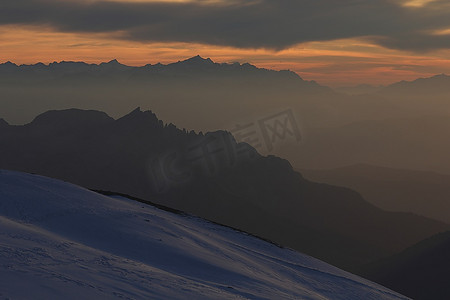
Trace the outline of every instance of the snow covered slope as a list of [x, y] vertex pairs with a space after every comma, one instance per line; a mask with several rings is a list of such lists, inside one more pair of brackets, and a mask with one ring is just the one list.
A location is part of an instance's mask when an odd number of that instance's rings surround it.
[[120, 197], [107, 197], [67, 183], [39, 176], [9, 171], [0, 171], [0, 299], [240, 299], [407, 299], [387, 289], [309, 257], [288, 249], [283, 249], [259, 239], [194, 217], [167, 212], [154, 207]]

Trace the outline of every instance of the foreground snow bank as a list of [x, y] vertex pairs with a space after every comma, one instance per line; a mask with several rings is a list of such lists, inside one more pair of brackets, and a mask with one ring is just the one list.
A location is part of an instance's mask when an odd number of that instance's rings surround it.
[[387, 289], [302, 254], [287, 249], [283, 249], [259, 239], [197, 218], [175, 214], [124, 198], [104, 196], [64, 182], [39, 176], [9, 171], [0, 171], [0, 299], [110, 299], [115, 297], [125, 299], [361, 299], [407, 299]]

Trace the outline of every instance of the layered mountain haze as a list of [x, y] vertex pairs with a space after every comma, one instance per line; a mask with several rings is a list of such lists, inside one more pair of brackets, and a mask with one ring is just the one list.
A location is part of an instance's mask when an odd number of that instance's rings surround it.
[[380, 85], [361, 84], [354, 86], [346, 86], [334, 88], [335, 91], [352, 95], [376, 94], [383, 97], [404, 97], [408, 96], [419, 97], [429, 97], [432, 95], [433, 97], [446, 95], [450, 94], [450, 76], [443, 74], [439, 74], [429, 77], [420, 78], [410, 81], [403, 80], [386, 86]]
[[[323, 92], [330, 93], [330, 89], [300, 78], [296, 73], [289, 71], [276, 71], [257, 68], [249, 63], [215, 63], [209, 59], [198, 56], [186, 60], [165, 65], [160, 64], [131, 67], [123, 65], [116, 60], [97, 65], [80, 62], [66, 62], [17, 66], [11, 63], [0, 64], [0, 89], [5, 99], [0, 105], [5, 118], [16, 124], [29, 122], [35, 115], [56, 108], [78, 108], [103, 110], [117, 117], [138, 106], [151, 108], [167, 119], [192, 129], [217, 129], [229, 126], [229, 122], [241, 117], [248, 117], [254, 109], [259, 113], [279, 107], [281, 103], [272, 101], [277, 98], [288, 96], [293, 100], [299, 97], [294, 94], [311, 95]], [[217, 118], [220, 113], [224, 118], [219, 123]], [[174, 111], [173, 107], [177, 107], [182, 113]]]
[[[362, 86], [339, 92], [303, 79], [293, 72], [262, 69], [246, 63], [221, 64], [197, 56], [177, 63], [129, 67], [115, 60], [99, 64], [78, 62], [26, 65], [0, 64], [1, 117], [0, 122], [0, 168], [36, 173], [68, 181], [95, 190], [127, 194], [199, 216], [212, 221], [238, 228], [300, 251], [347, 270], [359, 273], [368, 264], [396, 254], [428, 237], [449, 229], [446, 194], [446, 173], [450, 173], [450, 142], [446, 135], [450, 128], [448, 93], [444, 87], [445, 75], [378, 88]], [[391, 167], [366, 170], [348, 170], [342, 167], [359, 163]], [[307, 169], [306, 178], [293, 170]], [[330, 173], [314, 169], [341, 168]], [[427, 171], [439, 171], [442, 175], [431, 176]], [[163, 123], [148, 107], [169, 123]], [[394, 168], [425, 171], [395, 171]], [[171, 123], [187, 128], [181, 130]], [[273, 154], [289, 159], [284, 161]], [[394, 280], [385, 282], [393, 286]], [[65, 109], [73, 107], [89, 109]]]
[[300, 0], [296, 1], [156, 0], [0, 0], [0, 299], [321, 299], [334, 300], [397, 299], [450, 300], [450, 158], [450, 5], [447, 0]]
[[[273, 148], [258, 148], [263, 154], [273, 154], [286, 158], [298, 169], [334, 168], [359, 163], [423, 170], [429, 170], [450, 173], [450, 166], [446, 157], [450, 146], [445, 134], [445, 128], [449, 127], [450, 109], [446, 87], [447, 76], [441, 75], [426, 79], [396, 84], [371, 93], [349, 95], [340, 93], [311, 81], [306, 81], [291, 71], [276, 71], [258, 68], [247, 63], [218, 63], [198, 56], [167, 65], [157, 64], [134, 67], [123, 65], [116, 60], [99, 64], [89, 64], [81, 62], [64, 62], [48, 64], [20, 65], [5, 63], [0, 65], [1, 115], [11, 124], [22, 124], [30, 122], [35, 116], [51, 109], [61, 109], [76, 108], [101, 110], [116, 118], [121, 116], [138, 106], [152, 110], [165, 120], [187, 129], [200, 131], [231, 130], [239, 125], [254, 123], [281, 112], [290, 110], [302, 135], [301, 143], [278, 142]], [[390, 91], [400, 89], [396, 86], [404, 86], [399, 93]]]
[[296, 249], [346, 269], [351, 270], [376, 259], [393, 254], [431, 235], [448, 229], [449, 225], [412, 214], [386, 212], [368, 203], [357, 193], [348, 189], [310, 182], [294, 171], [288, 161], [273, 156], [263, 157], [247, 144], [237, 143], [229, 133], [220, 131], [203, 135], [178, 129], [173, 124], [164, 124], [151, 112], [137, 109], [125, 116], [116, 120], [102, 112], [73, 110], [50, 111], [35, 118], [32, 123], [21, 126], [7, 126], [3, 128], [0, 141], [0, 168], [36, 173], [72, 182], [92, 189], [124, 193], [181, 210], [267, 238], [276, 242]]
[[428, 97], [433, 96], [433, 98], [440, 95], [445, 96], [450, 94], [450, 76], [444, 74], [440, 74], [427, 78], [420, 78], [413, 81], [402, 81], [388, 86], [380, 90], [379, 93], [388, 96], [422, 96]]
[[447, 156], [450, 151], [450, 140], [446, 137], [450, 129], [450, 116], [445, 115], [445, 110], [439, 115], [411, 118], [393, 118], [381, 120], [370, 120], [352, 123], [344, 126], [310, 129], [300, 147], [294, 145], [280, 149], [278, 153], [283, 157], [288, 157], [294, 166], [298, 169], [325, 169], [338, 168], [360, 163], [378, 166], [386, 166], [399, 169], [407, 169], [440, 172], [446, 174], [450, 174], [450, 161]]
[[407, 249], [396, 255], [371, 264], [363, 268], [361, 273], [375, 281], [386, 285], [415, 299], [422, 300], [432, 299], [441, 300], [446, 300], [450, 294], [450, 287], [448, 283], [448, 279], [450, 275], [450, 232], [446, 232], [431, 237]]
[[397, 211], [412, 212], [416, 214], [422, 215], [445, 222], [450, 224], [450, 175], [444, 175], [439, 173], [413, 170], [406, 170], [372, 166], [370, 165], [359, 164], [340, 168], [324, 170], [301, 170], [301, 173], [307, 178], [311, 180], [350, 188], [360, 193], [369, 202], [381, 208], [391, 211]]
[[[292, 71], [276, 71], [258, 68], [248, 63], [215, 63], [211, 60], [197, 56], [186, 60], [165, 65], [159, 64], [131, 67], [121, 64], [116, 60], [97, 65], [80, 62], [63, 62], [46, 65], [40, 63], [33, 65], [16, 65], [12, 63], [0, 64], [0, 87], [5, 96], [2, 108], [7, 119], [16, 124], [28, 122], [37, 114], [56, 107], [65, 108], [74, 107], [103, 110], [117, 117], [137, 106], [151, 108], [164, 118], [193, 129], [218, 129], [230, 124], [216, 121], [200, 114], [191, 108], [195, 105], [201, 105], [212, 117], [216, 111], [222, 111], [229, 122], [236, 121], [241, 117], [260, 116], [274, 108], [288, 107], [296, 111], [305, 127], [313, 127], [347, 123], [367, 119], [382, 119], [393, 115], [404, 116], [416, 115], [421, 112], [414, 106], [410, 108], [398, 107], [396, 102], [388, 101], [378, 94], [357, 96], [348, 96], [335, 93], [329, 88], [319, 85], [312, 81], [305, 81]], [[202, 118], [193, 122], [176, 113], [168, 114], [168, 104], [172, 105], [181, 105], [189, 117]], [[34, 103], [33, 109], [22, 107], [22, 115], [14, 114], [9, 105], [29, 104]], [[129, 102], [119, 101], [125, 96]], [[221, 110], [216, 109], [212, 104], [220, 106]], [[30, 88], [29, 92], [23, 91], [24, 87]]]

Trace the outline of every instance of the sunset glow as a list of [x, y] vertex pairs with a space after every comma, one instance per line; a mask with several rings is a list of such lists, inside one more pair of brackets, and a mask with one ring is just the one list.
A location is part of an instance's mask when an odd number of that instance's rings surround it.
[[275, 69], [291, 69], [307, 80], [314, 80], [322, 84], [333, 86], [351, 85], [364, 83], [377, 84], [387, 84], [402, 80], [412, 80], [419, 77], [425, 77], [450, 71], [449, 50], [431, 54], [413, 54], [384, 48], [357, 40], [340, 40], [328, 42], [310, 42], [277, 52], [263, 49], [243, 49], [207, 45], [195, 43], [144, 43], [115, 40], [104, 34], [80, 34], [55, 32], [47, 28], [1, 26], [0, 31], [0, 50], [2, 62], [10, 61], [19, 64], [50, 63], [56, 61], [84, 61], [90, 63], [98, 63], [118, 59], [121, 63], [134, 66], [139, 66], [161, 62], [165, 64], [198, 55], [209, 57], [216, 62], [249, 62], [260, 67]]
[[[119, 25], [112, 25], [111, 29], [84, 29], [83, 23], [73, 25], [77, 28], [70, 28], [63, 24], [53, 25], [46, 21], [39, 22], [48, 25], [25, 24], [23, 20], [17, 23], [0, 25], [0, 62], [10, 61], [19, 64], [49, 63], [55, 61], [84, 61], [90, 63], [97, 63], [118, 59], [121, 63], [134, 66], [158, 63], [170, 63], [197, 55], [210, 58], [216, 62], [248, 62], [260, 67], [275, 69], [289, 69], [296, 72], [305, 79], [332, 86], [342, 86], [366, 83], [378, 85], [430, 76], [442, 73], [450, 73], [450, 50], [439, 45], [445, 44], [449, 33], [448, 26], [437, 29], [427, 29], [429, 36], [438, 38], [436, 46], [424, 46], [420, 49], [398, 49], [405, 47], [416, 47], [416, 43], [409, 36], [391, 47], [383, 46], [393, 44], [392, 38], [365, 37], [365, 36], [342, 38], [338, 37], [294, 43], [289, 46], [282, 46], [278, 49], [262, 46], [266, 42], [255, 41], [255, 46], [244, 44], [238, 47], [243, 42], [234, 40], [233, 36], [225, 36], [230, 42], [218, 38], [198, 37], [186, 38], [182, 36], [168, 37], [151, 39], [146, 37], [148, 29], [152, 33], [160, 25], [153, 25], [144, 30], [132, 22], [121, 29]], [[217, 3], [233, 6], [236, 2], [185, 0], [115, 0], [120, 5], [196, 5], [200, 7], [220, 7]], [[402, 2], [407, 12], [421, 10], [425, 8], [436, 11], [435, 7], [448, 7], [444, 2], [436, 0], [412, 0]], [[91, 9], [95, 3], [104, 4], [111, 3], [98, 0], [86, 0], [77, 4], [84, 3], [87, 9]], [[66, 0], [58, 3], [74, 4], [73, 0]], [[256, 5], [254, 1], [247, 5]], [[125, 18], [123, 24], [129, 21]]]

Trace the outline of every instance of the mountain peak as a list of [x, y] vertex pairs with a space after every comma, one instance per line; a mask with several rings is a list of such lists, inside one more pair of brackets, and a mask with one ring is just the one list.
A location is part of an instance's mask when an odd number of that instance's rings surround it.
[[412, 81], [407, 81], [403, 80], [399, 82], [394, 83], [388, 86], [381, 90], [381, 92], [409, 93], [414, 92], [415, 95], [420, 94], [431, 94], [448, 93], [448, 83], [450, 79], [450, 76], [443, 73], [429, 77], [419, 78]]
[[446, 75], [448, 74], [442, 73], [440, 74], [438, 74], [430, 78], [444, 78], [446, 79], [450, 77], [450, 76]]
[[8, 61], [2, 64], [0, 64], [0, 65], [7, 66], [18, 66], [16, 64], [11, 62], [12, 61]]
[[141, 108], [139, 107], [138, 107], [132, 111], [131, 114], [138, 113], [142, 112]]
[[130, 121], [134, 123], [135, 122], [139, 122], [137, 123], [144, 122], [149, 122], [155, 124], [161, 124], [162, 122], [157, 118], [156, 114], [149, 110], [145, 111], [142, 111], [140, 107], [137, 107], [137, 108], [117, 120], [117, 121], [122, 122], [126, 121], [128, 122]]
[[116, 59], [114, 59], [107, 62], [103, 62], [98, 66], [103, 66], [119, 68], [130, 68], [129, 66], [122, 64]]
[[19, 68], [17, 65], [9, 61], [6, 62], [1, 64], [0, 63], [0, 68], [4, 71], [14, 71]]
[[192, 57], [183, 61], [181, 61], [181, 63], [196, 64], [194, 65], [205, 64], [214, 64], [214, 62], [209, 58], [204, 58], [199, 55]]

